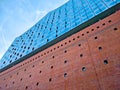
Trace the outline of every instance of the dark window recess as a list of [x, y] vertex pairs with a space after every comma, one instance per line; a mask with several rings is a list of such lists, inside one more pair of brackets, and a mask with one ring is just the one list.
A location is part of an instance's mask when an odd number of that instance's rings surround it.
[[11, 59], [10, 64], [12, 61]]
[[26, 86], [25, 89], [28, 89], [28, 86]]
[[32, 75], [29, 75], [30, 78]]
[[54, 58], [55, 58], [55, 56], [51, 57]]
[[57, 17], [60, 18], [60, 16]]
[[65, 23], [66, 24], [67, 24], [66, 20]]
[[43, 24], [41, 27], [42, 30], [43, 26]]
[[51, 69], [53, 69], [53, 66], [51, 66]]
[[64, 63], [67, 63], [67, 60], [65, 60]]
[[102, 50], [102, 47], [98, 47], [99, 50]]
[[42, 38], [44, 38], [44, 35], [42, 35]]
[[17, 57], [19, 54], [18, 52]]
[[89, 31], [86, 32], [89, 33]]
[[26, 49], [26, 46], [23, 48]]
[[31, 49], [34, 50], [34, 47]]
[[101, 24], [104, 26], [105, 24], [106, 23]]
[[109, 20], [108, 23], [109, 21], [109, 23], [113, 21]]
[[5, 64], [5, 61], [2, 63]]
[[40, 35], [40, 33], [37, 34]]
[[71, 41], [72, 40], [69, 40], [69, 44]]
[[64, 77], [67, 77], [67, 73], [64, 73]]
[[14, 59], [17, 60], [17, 57]]
[[56, 50], [56, 48], [53, 49]]
[[23, 50], [23, 54], [25, 51], [26, 50]]
[[31, 37], [28, 38], [31, 39]]
[[80, 36], [77, 36], [77, 38], [80, 38]]
[[22, 54], [19, 56], [22, 57]]
[[75, 40], [75, 38], [72, 39]]
[[47, 43], [49, 40], [50, 39], [47, 39]]
[[27, 48], [30, 49], [30, 47]]
[[49, 81], [50, 83], [52, 80], [52, 78], [50, 78]]
[[39, 73], [42, 73], [42, 71], [39, 71]]
[[84, 34], [81, 35], [84, 36]]
[[95, 38], [94, 36], [94, 39], [98, 39], [97, 35]]
[[10, 45], [13, 47], [15, 45]]
[[21, 77], [20, 81], [24, 80], [22, 79]]
[[94, 29], [91, 29], [91, 31], [94, 31]]
[[44, 63], [44, 61], [41, 62]]
[[114, 28], [114, 31], [118, 30], [118, 28]]
[[97, 28], [100, 28], [98, 25]]
[[86, 71], [86, 67], [82, 67], [82, 71]]
[[82, 44], [78, 44], [79, 48], [81, 45]]
[[83, 54], [80, 54], [80, 57], [83, 57]]
[[108, 60], [104, 60], [104, 64], [108, 64]]
[[68, 42], [65, 42], [65, 46], [67, 43]]
[[67, 53], [67, 50], [65, 50], [64, 53]]
[[39, 84], [39, 82], [37, 82], [36, 85], [37, 87]]

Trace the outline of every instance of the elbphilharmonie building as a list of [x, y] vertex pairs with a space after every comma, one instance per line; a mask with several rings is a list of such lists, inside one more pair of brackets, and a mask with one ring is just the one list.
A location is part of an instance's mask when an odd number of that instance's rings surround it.
[[120, 85], [119, 81], [120, 73], [120, 43], [120, 0], [69, 0], [68, 2], [56, 9], [50, 12], [46, 15], [27, 31], [21, 35], [15, 38], [15, 39], [0, 61], [0, 90], [120, 90]]

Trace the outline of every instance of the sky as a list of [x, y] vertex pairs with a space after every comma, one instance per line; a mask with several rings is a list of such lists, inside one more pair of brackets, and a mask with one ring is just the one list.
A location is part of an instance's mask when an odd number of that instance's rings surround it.
[[36, 23], [44, 16], [50, 11], [53, 10], [62, 5], [69, 0], [0, 0], [0, 60], [4, 54], [12, 43], [16, 37], [22, 34], [30, 28]]

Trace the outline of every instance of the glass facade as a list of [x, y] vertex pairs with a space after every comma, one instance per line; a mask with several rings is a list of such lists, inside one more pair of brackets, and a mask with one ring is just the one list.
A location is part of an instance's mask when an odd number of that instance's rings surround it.
[[37, 23], [27, 31], [23, 34], [15, 39], [9, 48], [0, 61], [0, 69], [1, 69], [15, 61], [24, 56], [28, 54], [36, 49], [37, 49], [43, 46], [49, 42], [64, 34], [77, 26], [83, 23], [101, 13], [111, 7], [117, 4], [118, 3], [120, 3], [120, 0], [69, 0], [69, 1], [60, 7], [50, 12], [45, 16]]

